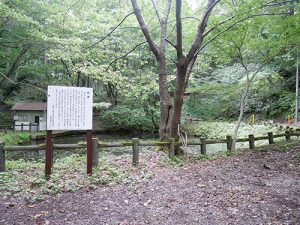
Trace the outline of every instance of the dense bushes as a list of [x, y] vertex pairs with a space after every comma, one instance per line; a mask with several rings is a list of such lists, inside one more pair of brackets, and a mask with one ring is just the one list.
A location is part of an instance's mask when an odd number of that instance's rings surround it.
[[14, 120], [13, 122], [13, 117], [10, 111], [11, 110], [7, 110], [0, 108], [0, 126], [3, 125], [9, 125], [13, 124]]
[[[209, 83], [196, 88], [192, 88], [188, 90], [191, 94], [189, 98], [185, 102], [184, 109], [189, 115], [204, 119], [237, 119], [239, 112], [239, 103], [244, 83], [240, 81], [235, 83], [227, 84]], [[282, 118], [283, 119], [287, 118], [288, 114], [293, 115], [295, 106], [295, 95], [293, 91], [289, 90], [285, 80], [275, 73], [270, 73], [272, 74], [259, 76], [253, 82], [246, 101], [244, 112], [247, 117], [255, 113], [257, 118], [266, 119]]]
[[156, 117], [154, 118], [147, 115], [143, 109], [135, 108], [130, 108], [129, 106], [125, 105], [121, 105], [101, 113], [99, 116], [99, 120], [105, 124], [105, 125], [110, 127], [113, 126], [117, 126], [118, 128], [125, 129], [135, 130], [146, 131], [152, 132], [157, 131], [157, 124], [158, 112]]
[[14, 133], [7, 133], [9, 134], [0, 133], [0, 140], [4, 141], [6, 146], [19, 145], [27, 143], [30, 141], [30, 136], [29, 132], [18, 132]]

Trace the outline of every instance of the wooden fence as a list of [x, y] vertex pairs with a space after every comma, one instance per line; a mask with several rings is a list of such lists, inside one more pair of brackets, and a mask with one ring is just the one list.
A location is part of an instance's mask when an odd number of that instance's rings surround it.
[[[132, 162], [133, 166], [137, 166], [139, 163], [139, 147], [148, 146], [164, 146], [169, 148], [169, 157], [174, 156], [175, 150], [175, 146], [179, 146], [183, 145], [179, 142], [175, 142], [175, 139], [171, 138], [170, 141], [165, 142], [155, 141], [144, 141], [134, 138], [130, 141], [117, 143], [108, 143], [100, 142], [97, 138], [93, 138], [93, 166], [98, 166], [99, 157], [99, 153], [102, 148], [108, 148], [130, 146], [132, 147]], [[281, 137], [285, 137], [286, 141], [290, 141], [292, 136], [300, 136], [300, 129], [295, 129], [295, 132], [293, 128], [286, 127], [287, 129], [285, 133], [279, 134], [274, 134], [270, 131], [267, 136], [256, 137], [252, 134], [249, 135], [248, 138], [238, 138], [236, 141], [237, 143], [242, 142], [249, 142], [249, 147], [252, 151], [255, 147], [255, 141], [264, 140], [268, 140], [269, 144], [275, 144], [274, 139]], [[5, 146], [4, 142], [0, 142], [0, 172], [5, 172], [5, 152], [24, 151], [32, 151], [45, 150], [45, 144], [36, 145], [28, 146]], [[231, 151], [232, 140], [232, 136], [227, 136], [226, 139], [212, 140], [208, 140], [205, 138], [200, 138], [199, 141], [193, 142], [189, 142], [187, 146], [200, 146], [200, 154], [206, 154], [206, 146], [210, 144], [227, 143], [227, 150]], [[53, 150], [73, 150], [77, 149], [86, 148], [86, 144], [53, 144], [52, 142]]]
[[[16, 127], [20, 127], [20, 130], [18, 130], [22, 132], [25, 131], [29, 131], [29, 132], [33, 131], [33, 129], [35, 127], [37, 128], [35, 129], [34, 130], [35, 131], [37, 132], [40, 131], [40, 127], [39, 124], [30, 124], [32, 123], [26, 124], [22, 123], [18, 125], [1, 125], [0, 127], [0, 131], [2, 131], [6, 133], [9, 131], [13, 131], [14, 132], [16, 131]], [[24, 129], [27, 127], [28, 127], [28, 129]]]

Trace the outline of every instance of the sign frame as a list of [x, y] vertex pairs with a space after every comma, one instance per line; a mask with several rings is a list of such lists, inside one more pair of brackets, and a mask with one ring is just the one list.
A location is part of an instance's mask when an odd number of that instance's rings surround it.
[[[92, 139], [93, 137], [92, 131], [93, 117], [93, 110], [92, 106], [93, 102], [93, 88], [79, 87], [53, 86], [48, 86], [47, 99], [47, 117], [46, 136], [45, 143], [46, 147], [45, 156], [45, 175], [46, 179], [50, 178], [53, 161], [53, 139], [52, 131], [65, 130], [86, 130], [87, 150], [87, 174], [92, 175], [93, 143]], [[76, 110], [76, 107], [81, 108]], [[72, 114], [73, 109], [75, 112]]]

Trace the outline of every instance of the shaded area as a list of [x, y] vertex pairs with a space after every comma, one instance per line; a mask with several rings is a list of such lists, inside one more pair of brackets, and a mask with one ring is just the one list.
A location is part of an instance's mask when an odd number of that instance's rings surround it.
[[247, 152], [240, 156], [229, 157], [212, 161], [205, 161], [198, 163], [192, 163], [183, 167], [162, 167], [155, 163], [155, 153], [148, 154], [141, 164], [141, 167], [148, 162], [148, 169], [155, 175], [151, 181], [146, 180], [135, 185], [130, 184], [114, 186], [96, 186], [87, 188], [78, 192], [63, 194], [48, 199], [43, 202], [32, 205], [27, 205], [21, 200], [16, 199], [8, 201], [0, 200], [0, 224], [300, 224], [300, 145], [286, 152], [280, 151], [254, 152]]

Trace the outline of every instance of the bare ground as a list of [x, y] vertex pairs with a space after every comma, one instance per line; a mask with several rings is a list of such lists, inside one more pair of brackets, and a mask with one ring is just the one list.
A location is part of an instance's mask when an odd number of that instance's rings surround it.
[[[182, 167], [153, 167], [154, 177], [150, 180], [143, 182], [134, 189], [127, 185], [107, 186], [96, 186], [92, 188], [86, 188], [74, 193], [66, 193], [49, 198], [42, 202], [30, 206], [20, 199], [0, 200], [0, 224], [112, 224], [203, 224], [252, 224], [300, 224], [300, 146], [296, 146], [287, 152], [279, 151], [255, 152], [247, 152], [242, 155], [224, 158], [211, 161], [202, 161], [188, 164]], [[151, 162], [151, 158], [147, 158], [146, 161]]]

